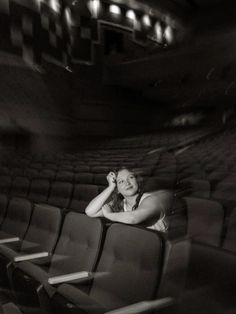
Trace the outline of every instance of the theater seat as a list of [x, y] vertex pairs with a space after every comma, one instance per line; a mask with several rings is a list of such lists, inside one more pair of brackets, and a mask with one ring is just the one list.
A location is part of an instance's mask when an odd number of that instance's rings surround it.
[[212, 198], [222, 203], [224, 207], [226, 216], [229, 216], [231, 212], [231, 211], [236, 205], [236, 192], [235, 194], [236, 188], [236, 183], [226, 182], [219, 182], [221, 183], [217, 184], [212, 192], [211, 197]]
[[152, 299], [155, 293], [156, 286], [159, 281], [161, 276], [162, 250], [162, 240], [158, 234], [149, 230], [120, 224], [113, 224], [107, 231], [105, 242], [101, 257], [96, 272], [92, 286], [88, 295], [84, 293], [76, 287], [66, 284], [61, 285], [57, 290], [56, 294], [52, 299], [55, 313], [74, 313], [76, 308], [84, 313], [101, 313], [146, 299]]
[[8, 194], [10, 190], [12, 182], [12, 179], [10, 175], [1, 175], [0, 178], [0, 189], [1, 193], [3, 193]]
[[201, 199], [197, 198], [185, 197], [184, 199], [187, 205], [188, 221], [188, 235], [195, 241], [210, 245], [216, 246], [220, 246], [223, 228], [224, 214], [223, 208], [220, 203], [210, 200]]
[[27, 168], [24, 173], [24, 176], [30, 179], [37, 178], [39, 175], [39, 171], [40, 173], [39, 169], [29, 168]]
[[96, 185], [86, 184], [76, 184], [74, 187], [73, 195], [72, 198], [69, 208], [75, 211], [77, 211], [83, 213], [85, 212], [85, 209], [88, 204], [92, 199], [98, 195], [99, 191], [98, 192], [98, 188]]
[[73, 187], [72, 183], [66, 182], [62, 182], [56, 181], [52, 183], [50, 194], [48, 198], [48, 204], [55, 206], [57, 206], [63, 208], [67, 208], [69, 204], [72, 193]]
[[94, 183], [94, 184], [98, 185], [107, 186], [107, 178], [106, 180], [107, 173], [95, 173], [93, 177]]
[[8, 197], [4, 194], [0, 194], [0, 225], [1, 225], [5, 217], [7, 209], [8, 203]]
[[[15, 257], [25, 257], [30, 254], [37, 253], [46, 253], [51, 254], [55, 246], [58, 236], [60, 228], [61, 222], [61, 212], [59, 208], [49, 207], [42, 206], [37, 204], [34, 208], [31, 221], [28, 229], [23, 240], [18, 242], [6, 245], [0, 245], [0, 281], [4, 286], [8, 284], [8, 279], [6, 275], [6, 267], [9, 262], [14, 262]], [[33, 258], [33, 254], [31, 257]]]
[[11, 193], [10, 191], [11, 196], [21, 197], [25, 197], [27, 196], [30, 184], [30, 182], [28, 178], [26, 177], [18, 176], [13, 179], [12, 184]]
[[19, 237], [19, 239], [23, 239], [24, 236], [26, 232], [30, 221], [32, 210], [32, 205], [30, 201], [25, 199], [18, 198], [14, 198], [9, 201], [8, 209], [7, 210], [7, 214], [1, 226], [0, 233], [0, 238], [1, 240], [5, 238]]
[[94, 173], [95, 174], [105, 174], [109, 173], [110, 170], [111, 172], [111, 168], [107, 166], [93, 166], [95, 167], [90, 167], [90, 172]]
[[103, 236], [103, 226], [100, 219], [91, 219], [85, 215], [73, 212], [71, 212], [66, 215], [60, 237], [49, 265], [36, 265], [29, 262], [25, 262], [19, 263], [12, 274], [12, 283], [17, 297], [18, 303], [22, 306], [27, 305], [34, 308], [39, 308], [40, 304], [47, 308], [48, 302], [48, 295], [53, 294], [54, 289], [48, 282], [49, 277], [82, 271], [86, 270], [86, 271], [90, 272], [94, 271], [102, 242]]
[[178, 195], [183, 197], [184, 196], [188, 196], [200, 198], [209, 198], [210, 196], [210, 184], [207, 180], [193, 179], [182, 179], [177, 186], [178, 191]]
[[223, 244], [223, 248], [232, 252], [236, 253], [236, 209], [235, 207], [232, 211], [230, 216], [228, 220], [226, 233], [225, 238]]
[[47, 201], [50, 188], [50, 184], [49, 180], [45, 179], [35, 179], [31, 181], [30, 192], [29, 190], [28, 198], [33, 202], [42, 203], [46, 203]]
[[8, 167], [4, 166], [0, 166], [0, 175], [8, 175], [9, 173], [10, 172]]
[[[105, 242], [96, 272], [93, 276], [93, 281], [89, 293], [83, 293], [79, 285], [61, 284], [51, 299], [53, 313], [69, 314], [74, 313], [86, 313], [93, 314], [104, 313], [145, 300], [151, 300], [161, 295], [172, 293], [173, 282], [172, 280], [175, 275], [176, 264], [170, 259], [171, 253], [167, 248], [167, 253], [164, 257], [164, 241], [158, 233], [147, 229], [133, 226], [118, 224], [112, 224], [107, 231]], [[186, 265], [183, 257], [181, 268]], [[183, 288], [180, 280], [178, 290]], [[164, 284], [169, 277], [169, 286]], [[174, 266], [171, 271], [169, 267], [171, 263]], [[182, 251], [178, 249], [179, 255], [182, 256]]]
[[153, 191], [161, 189], [169, 189], [173, 190], [175, 187], [176, 182], [175, 178], [171, 177], [163, 176], [164, 177], [157, 176], [153, 176], [149, 178], [148, 178], [144, 184], [144, 191], [147, 192]]
[[76, 183], [87, 184], [92, 184], [93, 182], [93, 174], [91, 173], [86, 173], [80, 172], [82, 173], [76, 173], [75, 177], [75, 181]]
[[21, 167], [23, 168], [15, 167], [11, 168], [9, 172], [7, 173], [9, 174], [13, 177], [20, 176], [24, 176], [24, 172], [25, 172], [24, 166]]
[[76, 165], [74, 169], [74, 172], [79, 173], [88, 173], [90, 170], [90, 166], [86, 165]]
[[69, 182], [73, 183], [74, 177], [74, 173], [73, 171], [65, 170], [60, 170], [59, 172], [58, 170], [56, 177], [56, 181]]
[[56, 171], [55, 169], [45, 168], [43, 169], [42, 169], [37, 177], [37, 178], [44, 179], [51, 181], [53, 181], [54, 180], [56, 175]]

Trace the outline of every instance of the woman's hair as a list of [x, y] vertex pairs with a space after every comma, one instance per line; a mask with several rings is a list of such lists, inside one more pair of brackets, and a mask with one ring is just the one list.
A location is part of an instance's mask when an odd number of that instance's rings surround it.
[[[138, 195], [136, 199], [136, 202], [132, 209], [133, 210], [137, 209], [138, 206], [141, 198], [143, 194], [142, 181], [143, 181], [141, 175], [136, 170], [130, 169], [126, 167], [122, 167], [117, 170], [113, 171], [116, 173], [116, 177], [120, 171], [125, 170], [126, 170], [133, 173], [137, 181], [138, 185]], [[124, 198], [122, 194], [119, 193], [117, 188], [117, 186], [112, 195], [111, 205], [114, 212], [123, 212], [124, 210], [124, 201], [123, 203]]]

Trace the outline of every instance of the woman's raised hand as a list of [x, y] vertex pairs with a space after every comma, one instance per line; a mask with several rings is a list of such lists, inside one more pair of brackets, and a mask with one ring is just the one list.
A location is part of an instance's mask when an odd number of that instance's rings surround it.
[[109, 172], [107, 176], [107, 180], [109, 185], [110, 186], [115, 188], [116, 186], [116, 176], [115, 172]]

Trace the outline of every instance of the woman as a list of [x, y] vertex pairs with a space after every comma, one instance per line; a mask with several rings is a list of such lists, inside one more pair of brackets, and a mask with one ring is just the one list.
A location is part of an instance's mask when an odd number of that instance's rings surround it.
[[[108, 187], [90, 202], [85, 210], [86, 214], [91, 217], [105, 217], [111, 221], [129, 224], [137, 224], [144, 223], [146, 227], [163, 232], [167, 230], [167, 224], [165, 220], [165, 211], [171, 206], [172, 198], [168, 191], [162, 190], [150, 193], [142, 193], [141, 187], [133, 171], [126, 168], [122, 168], [117, 173], [111, 172], [107, 175]], [[112, 200], [107, 203], [108, 199], [112, 196]]]

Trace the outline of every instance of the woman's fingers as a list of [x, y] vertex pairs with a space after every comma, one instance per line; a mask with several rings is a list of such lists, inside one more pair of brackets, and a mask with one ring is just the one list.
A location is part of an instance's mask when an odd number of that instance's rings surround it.
[[113, 172], [109, 172], [108, 176], [113, 177], [115, 178], [116, 176], [117, 175]]
[[103, 213], [107, 214], [105, 213], [110, 213], [111, 211], [111, 209], [109, 205], [107, 204], [103, 205], [102, 208]]
[[116, 174], [113, 172], [109, 172], [108, 176], [107, 174], [107, 179], [110, 185], [112, 182], [113, 184], [116, 183]]

